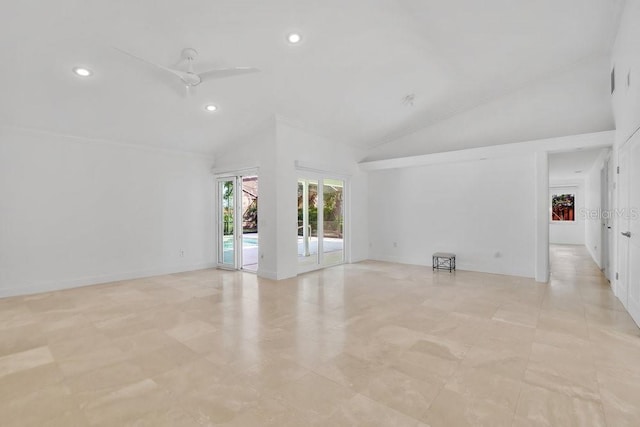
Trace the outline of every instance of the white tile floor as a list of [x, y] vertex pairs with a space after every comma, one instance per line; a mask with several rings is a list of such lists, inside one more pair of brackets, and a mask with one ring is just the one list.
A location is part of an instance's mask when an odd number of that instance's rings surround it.
[[280, 282], [259, 279], [254, 274], [211, 270], [179, 274], [0, 300], [0, 418], [2, 426], [201, 426], [205, 425], [270, 426], [419, 426], [525, 426], [640, 425], [640, 333], [582, 247], [552, 247], [552, 280], [547, 286], [527, 279], [469, 272], [431, 272], [431, 268], [372, 262], [336, 267]]

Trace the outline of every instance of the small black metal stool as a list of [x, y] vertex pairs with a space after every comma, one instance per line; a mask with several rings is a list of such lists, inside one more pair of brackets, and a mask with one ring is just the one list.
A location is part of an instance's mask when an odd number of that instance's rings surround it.
[[455, 271], [456, 267], [456, 255], [452, 253], [437, 252], [433, 254], [433, 260], [432, 262], [433, 270], [439, 269], [443, 269], [451, 271]]

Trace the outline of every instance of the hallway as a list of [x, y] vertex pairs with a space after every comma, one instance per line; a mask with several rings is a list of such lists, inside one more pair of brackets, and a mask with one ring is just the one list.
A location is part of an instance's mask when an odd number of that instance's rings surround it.
[[[570, 245], [550, 245], [551, 277], [542, 307], [538, 328], [549, 325], [556, 333], [563, 333], [564, 343], [555, 343], [564, 351], [556, 353], [557, 349], [549, 353], [548, 370], [550, 377], [581, 378], [585, 381], [596, 379], [600, 394], [591, 397], [603, 404], [607, 426], [636, 426], [640, 421], [640, 331], [613, 292], [609, 283], [592, 259], [584, 246]], [[583, 425], [598, 425], [590, 415], [584, 413]], [[568, 382], [565, 392], [573, 396], [578, 390]]]
[[593, 260], [584, 246], [578, 245], [550, 245], [550, 264], [551, 276], [546, 300], [553, 308], [585, 317], [590, 326], [599, 328], [608, 327], [640, 337], [640, 330], [625, 310], [622, 304], [614, 295], [610, 284]]

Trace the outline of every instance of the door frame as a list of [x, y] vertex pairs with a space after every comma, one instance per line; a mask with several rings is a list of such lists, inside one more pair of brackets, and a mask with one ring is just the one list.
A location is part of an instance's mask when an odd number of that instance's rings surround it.
[[[343, 251], [341, 263], [324, 264], [324, 209], [318, 209], [318, 227], [317, 231], [318, 239], [318, 248], [317, 263], [306, 265], [297, 264], [297, 271], [299, 275], [308, 272], [345, 264], [349, 262], [350, 256], [350, 176], [348, 175], [298, 166], [296, 169], [296, 185], [301, 179], [318, 181], [318, 202], [320, 206], [324, 206], [324, 179], [342, 180], [343, 184], [343, 202], [342, 206], [343, 224], [342, 228], [343, 232]], [[298, 236], [296, 227], [296, 240]], [[296, 253], [296, 262], [298, 262], [298, 258]]]
[[[605, 163], [607, 170], [607, 182], [608, 186], [606, 189], [608, 209], [607, 228], [607, 245], [608, 255], [607, 264], [609, 268], [605, 274], [610, 283], [611, 284], [615, 284], [615, 272], [617, 267], [616, 262], [617, 247], [616, 232], [616, 224], [613, 216], [613, 212], [617, 202], [616, 185], [615, 166], [617, 162], [614, 161], [614, 152], [610, 151]], [[613, 286], [614, 292], [615, 294], [615, 286]]]
[[628, 198], [626, 215], [628, 219], [628, 226], [625, 231], [631, 234], [627, 237], [623, 237], [621, 233], [618, 237], [628, 241], [628, 270], [626, 275], [627, 281], [627, 308], [634, 321], [640, 326], [640, 265], [637, 261], [640, 256], [640, 245], [639, 241], [640, 233], [640, 221], [639, 214], [637, 210], [640, 203], [640, 133], [636, 133], [627, 141], [628, 169]]
[[[238, 270], [241, 265], [242, 242], [238, 242], [237, 230], [238, 230], [238, 189], [238, 177], [233, 175], [225, 175], [216, 176], [216, 245], [218, 253], [217, 260], [217, 267], [221, 269], [232, 270]], [[232, 265], [224, 263], [224, 216], [223, 212], [221, 183], [226, 182], [233, 182], [233, 229], [234, 253]]]
[[[615, 294], [622, 303], [624, 307], [628, 310], [628, 294], [629, 250], [629, 241], [618, 234], [629, 230], [629, 220], [624, 216], [629, 208], [629, 164], [628, 159], [630, 146], [628, 142], [622, 146], [618, 152], [618, 188], [617, 207], [619, 212], [622, 212], [622, 216], [616, 215], [616, 235], [615, 239], [617, 247], [617, 266], [616, 264], [617, 277], [615, 289]], [[623, 190], [626, 190], [625, 194], [623, 194]]]
[[610, 273], [611, 269], [610, 262], [610, 251], [611, 253], [610, 242], [611, 220], [609, 213], [611, 210], [611, 200], [609, 187], [609, 182], [610, 152], [604, 159], [602, 168], [600, 170], [600, 237], [601, 241], [600, 262], [601, 269], [608, 280], [610, 281]]
[[[243, 177], [248, 176], [255, 176], [259, 178], [259, 172], [258, 168], [251, 168], [221, 173], [215, 175], [216, 189], [215, 207], [216, 213], [216, 234], [214, 237], [218, 253], [216, 261], [217, 268], [228, 270], [237, 270], [252, 273], [257, 273], [257, 271], [243, 269], [243, 236], [242, 213], [242, 187]], [[219, 183], [225, 181], [233, 181], [234, 185], [234, 218], [233, 222], [234, 234], [234, 260], [233, 265], [224, 264], [222, 256], [224, 242], [222, 229], [224, 220], [222, 212], [222, 197]], [[258, 219], [260, 216], [260, 203], [258, 203]], [[260, 245], [258, 240], [258, 246]]]

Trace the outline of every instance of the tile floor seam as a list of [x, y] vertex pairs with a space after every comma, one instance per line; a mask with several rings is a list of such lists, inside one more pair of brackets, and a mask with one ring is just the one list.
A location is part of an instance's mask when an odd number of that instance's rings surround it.
[[[598, 390], [599, 402], [602, 408], [603, 415], [605, 422], [605, 427], [612, 427], [608, 420], [607, 412], [605, 409], [604, 401], [602, 393], [601, 381], [597, 374], [597, 367], [595, 361], [596, 360], [592, 360], [595, 375], [596, 383]], [[587, 318], [587, 328], [589, 333], [588, 337], [590, 342], [592, 342], [591, 336], [590, 331], [591, 333], [591, 326], [589, 321]]]
[[[87, 416], [86, 402], [98, 395], [108, 394], [149, 379], [158, 385], [158, 398], [176, 399], [179, 412], [203, 422], [205, 414], [197, 410], [199, 404], [190, 401], [209, 388], [198, 376], [208, 375], [215, 393], [236, 392], [222, 418], [253, 414], [275, 389], [298, 393], [316, 378], [337, 394], [319, 403], [299, 401], [306, 409], [301, 412], [285, 397], [279, 404], [305, 416], [310, 422], [333, 419], [350, 423], [367, 417], [362, 411], [371, 401], [392, 418], [398, 413], [410, 422], [425, 423], [428, 418], [437, 427], [446, 419], [446, 410], [477, 424], [488, 424], [493, 416], [512, 425], [528, 420], [527, 415], [543, 396], [560, 397], [563, 405], [542, 407], [547, 422], [559, 416], [580, 416], [579, 410], [589, 409], [603, 424], [612, 426], [618, 420], [630, 420], [640, 409], [640, 405], [627, 394], [640, 389], [640, 384], [622, 382], [621, 374], [640, 375], [639, 367], [626, 363], [634, 358], [638, 331], [587, 254], [579, 247], [552, 246], [552, 276], [544, 287], [530, 279], [460, 271], [457, 277], [431, 274], [426, 267], [374, 262], [348, 265], [302, 276], [282, 284], [246, 275], [209, 270], [121, 282], [0, 300], [0, 329], [8, 334], [40, 330], [53, 357], [55, 368], [32, 367], [10, 375], [4, 384], [19, 384], [22, 394], [38, 387], [39, 381], [27, 382], [36, 372], [44, 372], [67, 392], [78, 417]], [[446, 348], [422, 346], [414, 356], [406, 350], [427, 335], [459, 355], [463, 345], [465, 354], [452, 365], [447, 357], [436, 359]], [[199, 337], [204, 323], [217, 330], [194, 344], [198, 352], [181, 342], [189, 333]], [[153, 379], [175, 370], [177, 376], [196, 368], [186, 379], [161, 383]], [[544, 376], [528, 382], [526, 375], [535, 358]], [[379, 391], [391, 385], [401, 394], [407, 391], [406, 403]], [[375, 380], [374, 399], [353, 384]], [[337, 409], [314, 420], [312, 414], [329, 401]], [[484, 390], [473, 384], [487, 375], [498, 376]], [[161, 405], [136, 416], [142, 420], [152, 420]], [[356, 396], [362, 407], [350, 408], [343, 404]], [[516, 399], [505, 398], [505, 393], [518, 387]], [[92, 357], [76, 369], [68, 363]], [[179, 326], [178, 340], [165, 332]], [[430, 372], [421, 372], [421, 363], [432, 363]], [[25, 405], [37, 412], [37, 402], [21, 401]], [[126, 380], [104, 377], [117, 372]], [[621, 407], [605, 404], [605, 392], [609, 402], [620, 402]], [[15, 349], [23, 347], [27, 341], [17, 340]], [[426, 381], [432, 389], [414, 387]], [[360, 360], [364, 368], [349, 368]], [[126, 409], [126, 400], [113, 403]], [[153, 292], [155, 282], [165, 288]], [[398, 374], [382, 373], [393, 368]], [[63, 371], [60, 362], [69, 359]], [[247, 305], [259, 311], [247, 311]]]

